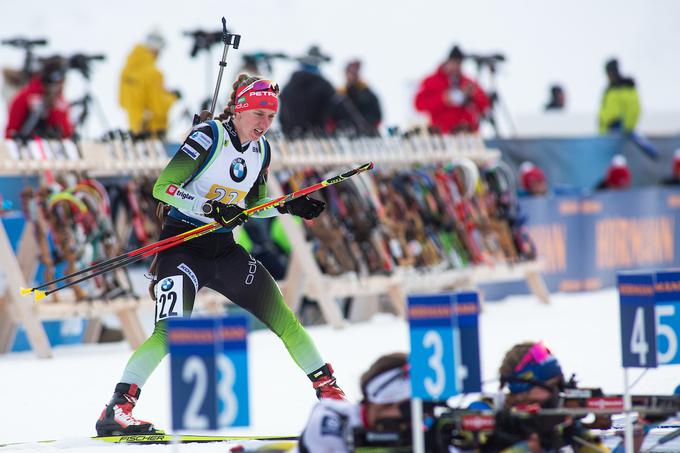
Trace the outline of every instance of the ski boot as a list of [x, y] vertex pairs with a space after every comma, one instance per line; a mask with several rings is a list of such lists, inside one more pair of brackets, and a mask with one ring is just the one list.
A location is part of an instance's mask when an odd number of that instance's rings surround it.
[[141, 389], [135, 384], [117, 383], [114, 393], [110, 401], [101, 414], [96, 423], [97, 436], [108, 436], [138, 434], [152, 434], [158, 432], [150, 422], [138, 420], [132, 415], [132, 411], [135, 406], [141, 392]]
[[307, 375], [312, 382], [318, 399], [327, 399], [346, 400], [346, 397], [344, 393], [336, 383], [336, 379], [333, 375], [333, 367], [328, 363], [317, 370]]

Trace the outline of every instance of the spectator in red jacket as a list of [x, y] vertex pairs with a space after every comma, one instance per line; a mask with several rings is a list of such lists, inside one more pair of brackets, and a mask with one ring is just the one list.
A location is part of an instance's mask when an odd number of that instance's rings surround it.
[[449, 55], [448, 59], [438, 68], [436, 72], [423, 80], [415, 97], [415, 107], [418, 111], [425, 112], [430, 116], [430, 125], [443, 133], [454, 133], [464, 131], [474, 132], [478, 130], [481, 118], [485, 115], [491, 105], [490, 99], [476, 82], [462, 74], [462, 63], [465, 56], [458, 46], [454, 46]]
[[69, 107], [63, 96], [63, 86], [67, 68], [66, 63], [61, 57], [54, 57], [45, 62], [40, 74], [31, 79], [28, 84], [19, 91], [9, 106], [8, 122], [5, 133], [6, 138], [21, 137], [27, 138], [35, 136], [48, 137], [69, 138], [73, 135], [74, 129], [69, 116]]

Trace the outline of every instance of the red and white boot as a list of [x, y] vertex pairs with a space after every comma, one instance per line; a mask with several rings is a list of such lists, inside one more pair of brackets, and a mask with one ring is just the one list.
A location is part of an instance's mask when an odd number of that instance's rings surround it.
[[317, 370], [307, 375], [312, 382], [318, 399], [327, 399], [346, 400], [346, 397], [344, 393], [336, 383], [336, 379], [333, 374], [333, 367], [328, 363]]
[[102, 412], [96, 423], [97, 436], [108, 436], [138, 434], [151, 434], [157, 432], [152, 423], [136, 419], [132, 414], [132, 411], [135, 406], [141, 392], [141, 389], [135, 384], [117, 383], [111, 400]]

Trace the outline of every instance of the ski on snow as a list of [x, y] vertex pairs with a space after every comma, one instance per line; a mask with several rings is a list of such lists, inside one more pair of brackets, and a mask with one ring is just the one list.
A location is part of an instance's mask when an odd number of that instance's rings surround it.
[[[272, 442], [293, 442], [298, 440], [298, 436], [224, 436], [202, 435], [176, 435], [165, 433], [155, 433], [151, 434], [141, 434], [110, 436], [93, 436], [88, 439], [102, 442], [111, 443], [142, 444], [170, 444], [175, 442], [180, 443], [198, 443], [221, 442], [255, 441]], [[60, 440], [45, 440], [33, 442], [0, 443], [0, 448], [32, 443], [45, 444], [50, 444], [60, 442]]]

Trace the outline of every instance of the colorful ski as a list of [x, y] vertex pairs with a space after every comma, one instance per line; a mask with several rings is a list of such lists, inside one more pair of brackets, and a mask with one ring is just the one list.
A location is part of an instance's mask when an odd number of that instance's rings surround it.
[[[260, 441], [270, 444], [274, 443], [288, 446], [292, 448], [298, 440], [298, 436], [225, 436], [203, 435], [176, 435], [161, 432], [152, 434], [123, 435], [119, 436], [93, 436], [88, 439], [109, 443], [142, 444], [161, 444], [184, 443], [233, 442]], [[0, 443], [0, 448], [11, 447], [19, 445], [40, 444], [54, 444], [69, 440], [54, 440], [44, 440], [33, 442]]]

